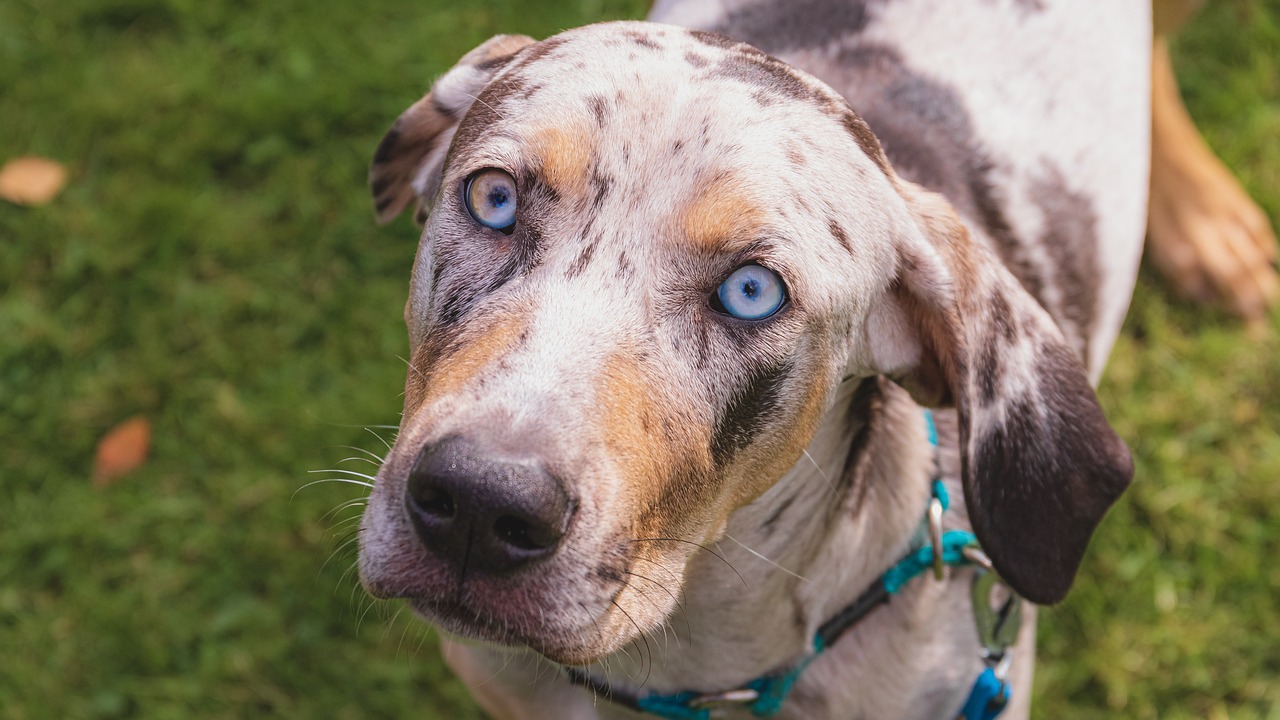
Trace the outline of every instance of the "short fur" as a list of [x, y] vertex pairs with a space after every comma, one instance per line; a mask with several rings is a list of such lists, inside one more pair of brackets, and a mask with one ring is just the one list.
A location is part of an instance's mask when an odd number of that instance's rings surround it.
[[[594, 718], [630, 716], [544, 667], [550, 662], [580, 665], [620, 686], [658, 691], [728, 689], [803, 656], [815, 628], [856, 596], [910, 546], [926, 503], [933, 459], [919, 405], [941, 408], [942, 474], [960, 501], [947, 522], [972, 527], [1009, 585], [1036, 603], [1065, 596], [1093, 530], [1132, 476], [1128, 451], [1104, 420], [1092, 390], [1126, 309], [1141, 246], [1146, 181], [1148, 5], [1137, 0], [1080, 3], [904, 0], [696, 3], [658, 2], [653, 18], [689, 26], [606, 22], [542, 40], [500, 35], [471, 52], [398, 121], [378, 150], [370, 177], [381, 219], [390, 219], [416, 197], [428, 209], [406, 314], [412, 349], [402, 430], [377, 479], [362, 526], [360, 571], [372, 595], [403, 598], [444, 630], [491, 644], [447, 642], [446, 657], [496, 717]], [[968, 571], [955, 571], [943, 582], [919, 581], [843, 638], [804, 674], [781, 717], [953, 718], [981, 665], [968, 606]], [[563, 481], [579, 509], [556, 554], [510, 576], [460, 575], [416, 540], [404, 503], [406, 479], [421, 449], [447, 436], [464, 436], [541, 463]], [[719, 315], [708, 300], [728, 272], [748, 261], [768, 266], [784, 278], [790, 300], [774, 317], [753, 324]], [[509, 171], [520, 192], [516, 228], [508, 235], [479, 226], [461, 204], [465, 178], [488, 166]], [[1016, 651], [1014, 717], [1025, 717], [1035, 622], [1031, 612]]]

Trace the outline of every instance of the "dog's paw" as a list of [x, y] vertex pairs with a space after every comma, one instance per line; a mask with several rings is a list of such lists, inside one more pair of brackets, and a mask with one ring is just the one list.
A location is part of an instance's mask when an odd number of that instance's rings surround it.
[[1280, 277], [1276, 274], [1277, 242], [1268, 218], [1217, 158], [1206, 147], [1188, 157], [1185, 149], [1177, 159], [1154, 158], [1148, 221], [1148, 249], [1150, 260], [1180, 294], [1195, 300], [1221, 303], [1226, 309], [1255, 324], [1262, 320], [1280, 295]]

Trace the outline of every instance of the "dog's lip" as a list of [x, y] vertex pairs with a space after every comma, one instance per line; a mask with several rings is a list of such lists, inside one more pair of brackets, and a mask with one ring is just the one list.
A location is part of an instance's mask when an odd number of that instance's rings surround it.
[[579, 643], [567, 642], [564, 638], [546, 637], [536, 637], [514, 629], [497, 617], [483, 617], [465, 603], [454, 600], [440, 600], [421, 598], [411, 598], [407, 600], [414, 612], [427, 621], [440, 625], [443, 630], [461, 637], [508, 646], [524, 646], [537, 652], [553, 662], [564, 665], [586, 665], [597, 660], [598, 656]]

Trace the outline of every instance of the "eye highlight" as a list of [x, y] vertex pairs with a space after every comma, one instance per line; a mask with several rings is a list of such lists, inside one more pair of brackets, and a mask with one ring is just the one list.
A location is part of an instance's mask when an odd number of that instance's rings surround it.
[[762, 266], [754, 264], [747, 264], [738, 268], [721, 283], [713, 299], [719, 302], [717, 309], [735, 318], [746, 320], [761, 320], [771, 316], [778, 311], [786, 300], [786, 292], [781, 278], [774, 272]]
[[515, 180], [508, 172], [491, 168], [478, 171], [469, 177], [464, 188], [464, 203], [469, 214], [480, 224], [503, 233], [511, 233], [516, 221], [517, 195]]

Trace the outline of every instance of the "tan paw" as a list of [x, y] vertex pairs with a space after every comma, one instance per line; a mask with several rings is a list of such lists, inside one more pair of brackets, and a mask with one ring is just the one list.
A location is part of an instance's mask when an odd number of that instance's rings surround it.
[[1165, 175], [1153, 175], [1151, 201], [1148, 221], [1150, 258], [1178, 292], [1190, 298], [1205, 301], [1219, 301], [1230, 311], [1252, 321], [1261, 320], [1280, 295], [1280, 279], [1276, 271], [1276, 238], [1266, 216], [1218, 161], [1209, 156], [1216, 167], [1200, 168], [1152, 167]]
[[1229, 310], [1258, 325], [1280, 294], [1276, 265], [1276, 237], [1267, 218], [1205, 142], [1182, 103], [1165, 41], [1157, 38], [1152, 55], [1152, 127], [1151, 190], [1148, 217], [1148, 250], [1150, 259], [1180, 294], [1202, 301], [1220, 301]]

